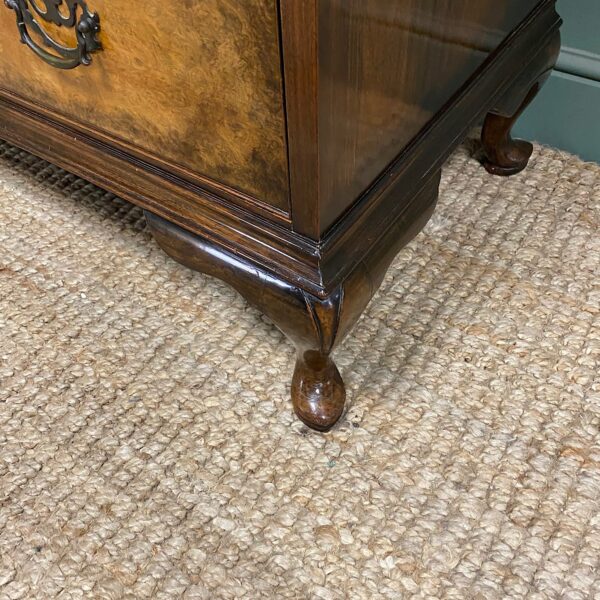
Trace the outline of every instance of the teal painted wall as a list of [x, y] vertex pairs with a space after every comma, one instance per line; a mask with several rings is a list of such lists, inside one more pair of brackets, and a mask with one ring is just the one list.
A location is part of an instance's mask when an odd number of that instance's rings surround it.
[[534, 102], [523, 115], [515, 127], [516, 135], [566, 150], [592, 161], [600, 162], [600, 0], [559, 0], [557, 7], [565, 22], [562, 28], [563, 48], [554, 72]]
[[558, 0], [557, 7], [559, 12], [563, 18], [564, 22], [562, 29], [563, 43], [565, 47], [577, 48], [595, 54], [599, 59], [600, 55], [600, 37], [599, 33], [600, 21], [600, 2], [597, 0]]

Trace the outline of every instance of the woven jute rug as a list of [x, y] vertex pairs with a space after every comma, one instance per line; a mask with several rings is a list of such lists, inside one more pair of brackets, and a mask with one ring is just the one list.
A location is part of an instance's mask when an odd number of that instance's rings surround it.
[[600, 599], [600, 167], [537, 145], [529, 170], [508, 180], [489, 176], [478, 164], [472, 142], [455, 153], [444, 169], [439, 208], [429, 225], [395, 260], [378, 295], [335, 355], [348, 387], [348, 411], [330, 434], [312, 433], [293, 417], [288, 397], [295, 352], [280, 332], [226, 285], [173, 263], [154, 244], [137, 209], [82, 180], [6, 144], [0, 144], [0, 599], [222, 599], [527, 598]]

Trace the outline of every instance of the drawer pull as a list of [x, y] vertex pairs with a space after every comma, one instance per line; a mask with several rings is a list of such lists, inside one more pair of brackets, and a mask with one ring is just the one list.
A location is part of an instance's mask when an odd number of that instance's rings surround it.
[[[7, 7], [15, 11], [17, 24], [22, 43], [26, 44], [33, 52], [43, 60], [54, 67], [61, 69], [72, 69], [81, 64], [90, 65], [92, 53], [101, 49], [101, 45], [97, 38], [100, 28], [100, 20], [97, 14], [89, 10], [85, 0], [4, 0]], [[77, 43], [76, 47], [67, 47], [53, 40], [40, 24], [40, 19], [60, 27], [71, 28], [75, 29]], [[35, 34], [50, 51], [44, 48], [33, 39], [31, 34]], [[43, 4], [44, 10], [39, 8]]]

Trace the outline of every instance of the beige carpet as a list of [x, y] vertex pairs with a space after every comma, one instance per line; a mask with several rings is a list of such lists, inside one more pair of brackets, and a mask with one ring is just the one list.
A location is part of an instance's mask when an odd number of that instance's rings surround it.
[[497, 599], [600, 598], [600, 168], [553, 150], [537, 147], [529, 171], [508, 180], [489, 176], [463, 146], [445, 168], [438, 211], [426, 230], [398, 256], [374, 302], [335, 356], [348, 386], [348, 412], [329, 435], [311, 433], [293, 418], [288, 396], [294, 358], [292, 348], [277, 330], [224, 284], [187, 270], [165, 257], [146, 232], [140, 211], [81, 180], [5, 144], [0, 144], [0, 599], [59, 599], [408, 598]]

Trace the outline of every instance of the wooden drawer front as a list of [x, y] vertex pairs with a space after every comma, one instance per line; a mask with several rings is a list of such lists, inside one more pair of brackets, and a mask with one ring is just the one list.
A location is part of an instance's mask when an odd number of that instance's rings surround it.
[[[102, 50], [92, 54], [92, 64], [64, 70], [49, 65], [20, 41], [14, 11], [0, 4], [0, 87], [137, 147], [158, 160], [163, 159], [186, 170], [232, 187], [284, 211], [288, 212], [288, 179], [276, 1], [271, 0], [195, 0], [189, 2], [88, 0], [88, 8], [99, 15]], [[72, 46], [75, 40], [74, 30], [38, 20], [54, 39]]]

